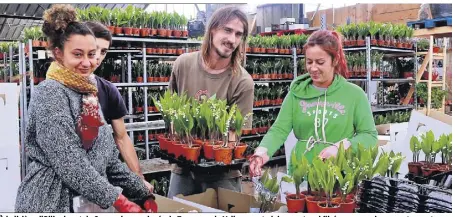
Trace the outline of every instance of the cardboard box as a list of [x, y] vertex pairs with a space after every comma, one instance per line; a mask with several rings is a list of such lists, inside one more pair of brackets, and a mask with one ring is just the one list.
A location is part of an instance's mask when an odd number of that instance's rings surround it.
[[[211, 188], [208, 188], [204, 193], [192, 195], [184, 196], [180, 194], [175, 197], [177, 199], [182, 199], [181, 202], [187, 201], [196, 203], [206, 207], [207, 211], [202, 210], [202, 212], [217, 211], [222, 211], [232, 213], [250, 213], [250, 207], [255, 207], [258, 205], [254, 204], [254, 196], [241, 193], [221, 188], [218, 188], [218, 192]], [[279, 202], [274, 203], [273, 211], [277, 210], [282, 206], [287, 206]]]
[[195, 211], [200, 213], [202, 210], [198, 208], [189, 205], [176, 201], [170, 199], [166, 197], [165, 197], [155, 194], [155, 200], [158, 206], [158, 213], [184, 213], [193, 212]]

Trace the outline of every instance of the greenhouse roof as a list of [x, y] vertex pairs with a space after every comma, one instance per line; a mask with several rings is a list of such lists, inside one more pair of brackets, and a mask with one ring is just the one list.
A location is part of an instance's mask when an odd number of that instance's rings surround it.
[[[44, 11], [52, 6], [52, 4], [0, 4], [0, 40], [20, 40], [20, 38], [23, 28], [32, 26], [41, 25], [43, 21], [41, 19]], [[126, 8], [129, 4], [71, 4], [78, 8], [84, 9], [93, 6], [98, 6], [110, 9], [117, 8]], [[145, 9], [150, 4], [133, 4], [133, 6]]]

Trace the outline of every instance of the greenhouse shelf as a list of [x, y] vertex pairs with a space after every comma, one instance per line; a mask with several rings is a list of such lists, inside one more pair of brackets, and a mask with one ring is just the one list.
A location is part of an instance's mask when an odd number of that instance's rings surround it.
[[150, 83], [112, 83], [114, 86], [119, 87], [141, 87], [158, 86], [168, 86], [169, 84], [169, 82], [152, 82]]
[[241, 136], [241, 139], [245, 139], [256, 138], [265, 136], [265, 134], [257, 134], [255, 135]]
[[398, 79], [388, 78], [379, 79], [375, 78], [371, 80], [373, 81], [386, 82], [403, 83], [411, 82], [415, 82], [415, 79], [397, 78]]
[[[161, 59], [159, 58], [164, 59], [176, 59], [180, 56], [178, 55], [146, 55], [146, 58], [151, 58], [158, 59], [156, 58]], [[140, 55], [135, 55], [136, 58], [141, 58], [144, 56]]]
[[[126, 119], [140, 119], [145, 117], [145, 115], [143, 114], [139, 114], [135, 115], [127, 115], [123, 118]], [[155, 113], [151, 113], [147, 114], [148, 117], [159, 116], [161, 116], [161, 113], [157, 112], [153, 112]]]
[[171, 39], [151, 38], [144, 38], [126, 37], [112, 37], [112, 41], [118, 41], [133, 42], [137, 42], [156, 43], [161, 43], [180, 44], [200, 44], [203, 42], [199, 41], [192, 40], [178, 39]]
[[259, 54], [251, 53], [247, 53], [246, 56], [249, 57], [247, 56], [254, 57], [286, 57], [290, 58], [294, 56], [291, 54], [284, 55], [282, 54]]
[[281, 105], [277, 105], [279, 106], [271, 106], [261, 107], [257, 107], [253, 108], [253, 111], [260, 110], [274, 109], [281, 108]]
[[143, 51], [139, 50], [125, 49], [111, 49], [106, 51], [108, 52], [106, 53], [140, 53]]
[[368, 79], [364, 78], [356, 78], [352, 79], [345, 79], [348, 81], [365, 81]]
[[373, 105], [371, 106], [372, 112], [376, 112], [393, 111], [398, 110], [413, 109], [414, 107], [415, 106], [403, 105]]
[[282, 83], [291, 82], [294, 80], [255, 80], [254, 83]]

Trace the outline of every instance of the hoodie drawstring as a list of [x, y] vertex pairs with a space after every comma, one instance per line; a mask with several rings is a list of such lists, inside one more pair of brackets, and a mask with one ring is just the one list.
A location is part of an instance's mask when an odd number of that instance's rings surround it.
[[306, 142], [306, 149], [304, 153], [304, 154], [309, 151], [313, 148], [315, 143], [323, 143], [333, 145], [334, 143], [327, 142], [326, 138], [325, 129], [326, 105], [327, 107], [327, 91], [325, 91], [324, 96], [324, 105], [323, 109], [322, 126], [322, 131], [323, 141], [321, 141], [318, 132], [317, 120], [319, 109], [320, 96], [319, 98], [318, 96], [318, 100], [316, 109], [316, 113], [314, 119], [314, 127], [316, 139], [312, 136], [307, 140], [298, 140], [301, 141]]

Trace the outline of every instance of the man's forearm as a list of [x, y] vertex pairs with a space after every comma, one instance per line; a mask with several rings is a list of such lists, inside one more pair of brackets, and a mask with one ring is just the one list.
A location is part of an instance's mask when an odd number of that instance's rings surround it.
[[138, 175], [143, 178], [143, 175], [140, 167], [138, 158], [132, 142], [128, 135], [126, 135], [121, 138], [115, 139], [115, 141], [123, 158], [127, 165], [132, 171]]

